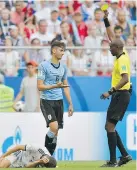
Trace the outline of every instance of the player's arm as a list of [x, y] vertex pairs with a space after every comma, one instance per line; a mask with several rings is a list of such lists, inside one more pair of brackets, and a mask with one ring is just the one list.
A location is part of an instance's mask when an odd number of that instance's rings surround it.
[[128, 75], [129, 74], [125, 73], [120, 76], [122, 77], [119, 83], [114, 87], [116, 89], [114, 90], [119, 90], [120, 89], [126, 84], [129, 82]]
[[[64, 88], [64, 93], [66, 97], [69, 104], [70, 105], [72, 105], [72, 102], [70, 92], [70, 88], [68, 87], [66, 88]], [[68, 85], [68, 81], [67, 80], [63, 80], [63, 84], [66, 85]]]
[[123, 60], [125, 59], [119, 58], [118, 65], [118, 70], [121, 76], [121, 80], [119, 82], [116, 86], [111, 88], [108, 92], [105, 93], [100, 96], [101, 99], [106, 99], [107, 98], [118, 90], [122, 88], [123, 86], [129, 82], [128, 73], [128, 65], [127, 61]]
[[106, 28], [107, 34], [109, 38], [110, 41], [113, 41], [115, 39], [115, 35], [113, 31], [109, 21], [108, 18], [108, 11], [104, 11], [104, 23]]
[[43, 91], [52, 89], [57, 88], [58, 88], [57, 84], [53, 85], [46, 85], [44, 84], [44, 80], [42, 80], [38, 79], [37, 82], [37, 87], [39, 91]]
[[26, 165], [25, 168], [35, 168], [36, 166], [40, 164], [40, 160], [36, 160], [38, 161], [31, 162]]
[[49, 158], [45, 157], [43, 158], [42, 158], [36, 161], [32, 162], [30, 162], [27, 166], [26, 164], [25, 168], [30, 168], [37, 167], [37, 165], [43, 164], [47, 164], [49, 162]]
[[38, 99], [37, 104], [36, 110], [34, 111], [39, 112], [40, 110], [40, 92], [37, 90]]
[[15, 111], [15, 106], [17, 102], [21, 100], [24, 95], [24, 78], [21, 83], [20, 91], [16, 97], [13, 104], [13, 108]]
[[24, 93], [23, 88], [18, 94], [15, 99], [13, 105], [13, 109], [16, 110], [15, 107], [16, 103], [21, 100], [24, 95]]
[[18, 145], [10, 149], [4, 154], [0, 157], [3, 158], [4, 158], [11, 154], [20, 150], [25, 150], [25, 145]]
[[64, 85], [62, 84], [64, 83], [60, 83], [60, 82], [56, 84], [50, 85], [46, 85], [44, 84], [46, 73], [46, 72], [43, 68], [42, 66], [39, 66], [38, 70], [37, 83], [37, 87], [39, 91], [43, 91], [52, 89], [57, 88], [64, 88], [68, 86]]
[[[64, 88], [64, 93], [69, 104], [69, 106], [68, 115], [71, 116], [73, 115], [73, 106], [71, 97], [70, 92], [70, 88], [68, 87], [66, 88]], [[67, 70], [65, 67], [65, 74], [64, 72], [63, 80], [62, 80], [64, 85], [68, 86], [67, 75]]]

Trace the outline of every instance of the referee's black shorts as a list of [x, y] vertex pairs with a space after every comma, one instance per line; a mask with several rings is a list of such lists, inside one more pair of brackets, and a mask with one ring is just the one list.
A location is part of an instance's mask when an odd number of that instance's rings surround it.
[[107, 121], [112, 122], [117, 122], [122, 120], [127, 108], [130, 101], [130, 94], [128, 90], [118, 90], [120, 91], [115, 92], [112, 96], [110, 104], [107, 111]]
[[58, 123], [58, 127], [59, 129], [63, 129], [63, 112], [64, 114], [63, 100], [48, 100], [42, 99], [41, 98], [40, 103], [41, 110], [46, 121], [47, 125], [48, 128], [50, 126], [48, 125], [52, 122], [57, 121]]

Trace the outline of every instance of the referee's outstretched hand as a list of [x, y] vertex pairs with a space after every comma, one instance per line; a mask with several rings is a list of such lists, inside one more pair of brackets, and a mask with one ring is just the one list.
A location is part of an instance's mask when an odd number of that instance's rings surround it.
[[104, 99], [104, 101], [107, 97], [108, 100], [110, 95], [108, 92], [104, 92], [106, 93], [101, 94], [100, 99]]
[[66, 85], [61, 82], [58, 82], [57, 84], [57, 88], [65, 88], [70, 86], [68, 85]]

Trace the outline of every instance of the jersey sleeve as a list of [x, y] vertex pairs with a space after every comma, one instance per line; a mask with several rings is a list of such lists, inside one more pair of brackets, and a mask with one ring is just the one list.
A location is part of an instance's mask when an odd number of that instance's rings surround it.
[[118, 65], [118, 69], [120, 73], [121, 74], [128, 73], [128, 62], [125, 58], [121, 57], [120, 59], [119, 57]]
[[24, 83], [25, 79], [24, 77], [21, 83], [20, 90], [21, 92], [23, 90], [24, 92]]
[[67, 79], [67, 69], [65, 65], [64, 68], [64, 74], [62, 78], [62, 81]]
[[44, 69], [42, 63], [40, 66], [39, 64], [38, 70], [37, 79], [40, 80], [45, 80], [46, 71]]
[[29, 144], [28, 144], [26, 145], [25, 146], [25, 151], [32, 151], [39, 150], [37, 148]]
[[42, 156], [47, 154], [50, 155], [50, 154], [46, 148], [42, 148], [36, 145], [32, 145], [29, 144], [25, 145], [25, 151], [36, 151]]

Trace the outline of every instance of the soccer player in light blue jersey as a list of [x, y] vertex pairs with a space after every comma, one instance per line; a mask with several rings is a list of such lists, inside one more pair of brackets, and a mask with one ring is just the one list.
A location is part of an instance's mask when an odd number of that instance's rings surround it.
[[41, 91], [40, 102], [40, 106], [48, 127], [49, 127], [49, 130], [45, 138], [45, 146], [49, 151], [51, 155], [53, 155], [57, 142], [57, 137], [58, 131], [59, 129], [63, 129], [63, 111], [64, 113], [63, 106], [63, 96], [62, 89], [64, 89], [64, 93], [66, 97], [69, 104], [68, 116], [72, 116], [73, 114], [73, 108], [69, 87], [67, 80], [67, 68], [59, 62], [64, 54], [65, 49], [65, 45], [63, 42], [55, 40], [51, 45], [51, 53], [52, 57], [51, 60], [42, 62], [39, 66], [38, 69], [37, 88], [38, 86], [39, 91]]

